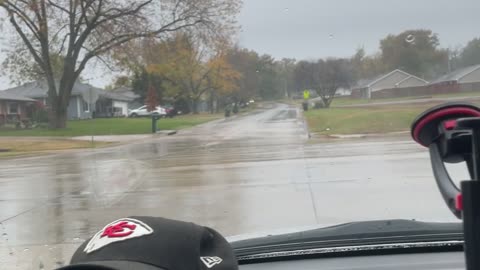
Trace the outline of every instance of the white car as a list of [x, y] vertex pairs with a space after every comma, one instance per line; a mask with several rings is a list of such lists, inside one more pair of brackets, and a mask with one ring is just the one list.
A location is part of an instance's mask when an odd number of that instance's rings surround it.
[[128, 116], [131, 117], [139, 117], [157, 115], [163, 117], [166, 115], [166, 111], [163, 107], [159, 106], [156, 107], [156, 110], [148, 112], [147, 110], [147, 106], [145, 105], [137, 109], [131, 110], [130, 109]]

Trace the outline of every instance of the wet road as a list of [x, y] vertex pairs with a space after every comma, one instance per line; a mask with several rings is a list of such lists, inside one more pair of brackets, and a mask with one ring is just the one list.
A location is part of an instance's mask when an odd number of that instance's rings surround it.
[[[105, 149], [89, 150], [51, 156], [0, 161], [0, 269], [29, 269], [50, 268], [65, 263], [79, 244], [110, 221], [130, 215], [153, 215], [192, 221], [214, 227], [227, 236], [260, 232], [276, 232], [284, 229], [327, 225], [358, 220], [402, 218], [423, 220], [452, 221], [453, 217], [444, 205], [433, 181], [427, 151], [410, 142], [409, 138], [367, 141], [308, 141], [303, 121], [295, 108], [277, 104], [246, 116], [217, 121], [184, 131], [176, 135]], [[462, 176], [462, 171], [456, 166], [452, 174]]]

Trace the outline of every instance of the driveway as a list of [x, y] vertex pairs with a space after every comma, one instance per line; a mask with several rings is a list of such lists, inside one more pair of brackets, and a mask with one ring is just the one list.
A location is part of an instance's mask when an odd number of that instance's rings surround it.
[[[7, 269], [51, 268], [66, 263], [76, 247], [110, 221], [132, 215], [152, 215], [191, 221], [214, 227], [227, 236], [242, 234], [274, 233], [294, 229], [363, 220], [399, 218], [444, 221], [454, 220], [441, 198], [433, 180], [427, 153], [424, 149], [412, 143], [409, 138], [311, 142], [308, 138], [303, 121], [296, 108], [282, 104], [272, 104], [249, 115], [217, 121], [182, 131], [175, 136], [155, 138], [129, 145], [42, 157], [0, 161], [0, 264]], [[464, 177], [459, 167], [453, 167], [452, 174]]]

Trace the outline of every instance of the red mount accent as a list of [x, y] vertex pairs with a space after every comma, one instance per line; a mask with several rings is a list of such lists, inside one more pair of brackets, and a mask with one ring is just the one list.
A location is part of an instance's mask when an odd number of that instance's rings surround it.
[[462, 211], [463, 211], [463, 198], [461, 193], [460, 193], [456, 196], [455, 205], [457, 210]]
[[455, 120], [449, 120], [444, 122], [444, 128], [447, 130], [451, 130], [455, 129], [457, 125], [457, 121]]

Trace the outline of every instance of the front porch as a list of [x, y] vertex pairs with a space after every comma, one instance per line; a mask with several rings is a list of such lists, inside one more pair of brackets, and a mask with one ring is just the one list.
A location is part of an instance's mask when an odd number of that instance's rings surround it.
[[3, 126], [7, 124], [12, 124], [18, 126], [24, 125], [27, 126], [33, 114], [34, 108], [34, 102], [15, 101], [5, 100], [0, 100], [0, 126]]

